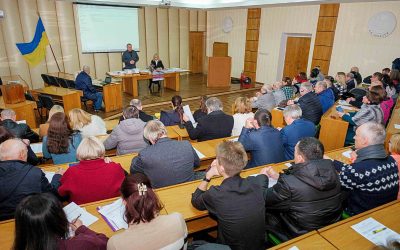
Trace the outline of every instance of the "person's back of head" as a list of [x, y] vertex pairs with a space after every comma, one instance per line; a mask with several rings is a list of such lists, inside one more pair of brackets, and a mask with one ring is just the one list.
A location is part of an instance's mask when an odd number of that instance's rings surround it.
[[217, 146], [216, 155], [217, 163], [218, 161], [217, 168], [219, 173], [223, 176], [232, 177], [239, 174], [244, 167], [246, 166], [248, 159], [246, 152], [242, 144], [238, 142], [224, 141]]
[[[285, 121], [288, 120], [295, 120], [300, 119], [302, 115], [302, 111], [299, 105], [295, 104], [291, 105], [288, 105], [283, 111], [283, 115], [285, 119]], [[289, 123], [288, 125], [290, 125]]]
[[391, 69], [390, 76], [391, 81], [396, 81], [398, 84], [400, 81], [400, 71], [396, 69], [393, 69], [392, 71]]
[[74, 130], [78, 130], [91, 123], [91, 114], [90, 114], [83, 110], [78, 108], [75, 108], [69, 111], [69, 117], [71, 124], [71, 125]]
[[359, 68], [357, 66], [353, 66], [351, 69], [351, 71], [353, 71], [359, 73]]
[[0, 161], [15, 160], [27, 161], [27, 154], [28, 152], [26, 144], [23, 141], [19, 139], [9, 139], [0, 144]]
[[366, 93], [366, 97], [370, 103], [370, 104], [374, 104], [378, 105], [384, 100], [386, 93], [385, 89], [381, 86], [372, 86], [368, 92]]
[[88, 65], [84, 65], [82, 69], [82, 71], [83, 71], [89, 75], [90, 75], [90, 67]]
[[17, 250], [40, 249], [54, 250], [58, 249], [58, 241], [61, 239], [67, 239], [69, 232], [69, 223], [63, 210], [62, 205], [53, 195], [45, 193], [41, 194], [34, 194], [23, 199], [17, 206], [15, 214], [15, 236], [13, 249]]
[[332, 87], [332, 86], [334, 82], [334, 77], [327, 75], [329, 76], [325, 76], [324, 81], [327, 85], [328, 88]]
[[266, 83], [262, 86], [261, 91], [263, 94], [272, 92], [273, 90], [273, 84]]
[[54, 114], [59, 112], [63, 113], [65, 112], [63, 107], [59, 105], [53, 105], [51, 109], [49, 111], [48, 118], [48, 122], [49, 122], [51, 118]]
[[287, 86], [291, 86], [292, 84], [292, 79], [291, 78], [286, 76], [287, 77], [283, 77], [282, 79], [283, 83]]
[[167, 131], [164, 125], [161, 121], [156, 120], [152, 120], [148, 122], [147, 123], [144, 128], [144, 137], [153, 144], [155, 144], [160, 138], [167, 137]]
[[400, 155], [400, 134], [393, 134], [390, 139], [389, 144], [389, 151], [393, 154]]
[[389, 75], [391, 70], [390, 68], [383, 68], [382, 70], [382, 74], [384, 74]]
[[121, 186], [121, 191], [122, 197], [126, 204], [125, 216], [127, 220], [128, 224], [136, 224], [149, 222], [153, 220], [159, 213], [163, 207], [157, 196], [153, 190], [150, 181], [147, 176], [141, 173], [136, 173], [131, 175], [126, 176]]
[[181, 96], [177, 95], [176, 95], [172, 97], [171, 102], [174, 108], [175, 112], [177, 112], [179, 116], [180, 122], [182, 124], [184, 123], [183, 118], [183, 113], [184, 113], [182, 104], [182, 100]]
[[10, 109], [6, 109], [2, 110], [0, 114], [1, 114], [1, 120], [3, 121], [9, 119], [15, 121], [16, 119], [16, 114], [14, 110]]
[[310, 73], [310, 78], [316, 78], [318, 75], [320, 71], [318, 68], [313, 68]]
[[2, 126], [0, 126], [0, 144], [9, 139], [10, 139], [14, 138], [14, 135], [4, 127]]
[[309, 162], [307, 161], [318, 160], [323, 159], [324, 151], [324, 147], [322, 143], [317, 139], [313, 137], [305, 137], [300, 140], [297, 144], [295, 148], [295, 162], [298, 163]]
[[354, 79], [354, 74], [350, 72], [351, 73], [347, 73], [346, 76], [348, 80], [350, 80]]
[[68, 153], [69, 149], [70, 139], [72, 132], [67, 116], [62, 112], [54, 113], [49, 122], [49, 126], [47, 136], [47, 145], [49, 153], [59, 154]]
[[200, 105], [199, 109], [204, 113], [207, 113], [207, 109], [206, 102], [208, 98], [205, 94], [204, 96], [201, 96], [200, 101]]
[[385, 141], [386, 137], [386, 132], [384, 127], [382, 124], [374, 122], [367, 122], [358, 127], [356, 131], [355, 142], [355, 147], [358, 149], [373, 145], [383, 145]]
[[125, 120], [128, 119], [135, 118], [139, 118], [139, 110], [134, 106], [130, 105], [126, 107], [125, 107], [123, 111], [123, 117]]
[[257, 123], [259, 127], [266, 126], [271, 126], [272, 116], [270, 112], [268, 110], [264, 109], [258, 109], [255, 114], [254, 117], [254, 118]]
[[309, 82], [305, 82], [301, 84], [300, 89], [300, 95], [302, 96], [308, 93], [313, 91], [313, 87], [311, 83]]
[[246, 97], [237, 97], [234, 103], [234, 111], [235, 113], [246, 114], [251, 112], [252, 110], [250, 99]]
[[213, 112], [214, 111], [219, 111], [223, 109], [223, 106], [221, 100], [216, 97], [211, 97], [207, 99], [206, 104], [208, 112], [209, 113]]
[[76, 156], [79, 161], [86, 160], [92, 160], [102, 158], [104, 158], [105, 154], [105, 149], [104, 145], [97, 137], [91, 136], [83, 138], [77, 149]]
[[318, 81], [315, 86], [315, 91], [316, 93], [320, 93], [327, 89], [327, 85], [326, 82], [322, 81]]
[[141, 110], [142, 108], [142, 102], [138, 99], [133, 99], [130, 101], [130, 105], [134, 106], [138, 109]]
[[383, 76], [384, 75], [380, 72], [375, 72], [375, 74], [374, 72], [372, 76], [375, 78], [377, 79], [375, 80], [381, 81]]

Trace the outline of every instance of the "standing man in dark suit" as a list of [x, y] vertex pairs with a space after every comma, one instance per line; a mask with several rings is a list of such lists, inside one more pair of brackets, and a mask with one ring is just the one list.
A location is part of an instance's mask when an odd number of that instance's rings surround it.
[[168, 138], [166, 129], [162, 122], [155, 120], [147, 122], [147, 123], [144, 129], [144, 136], [151, 144], [151, 145], [142, 150], [137, 157], [133, 158], [130, 168], [130, 173], [144, 173], [150, 180], [154, 188], [159, 188], [185, 182], [195, 180], [194, 167], [199, 167], [200, 160], [197, 154], [191, 145], [189, 141], [179, 141]]
[[132, 69], [136, 68], [136, 62], [140, 61], [139, 60], [139, 57], [137, 53], [137, 52], [132, 49], [132, 44], [128, 43], [127, 45], [127, 49], [124, 53], [123, 51], [122, 60], [124, 62], [125, 66], [123, 69]]
[[196, 128], [194, 128], [193, 124], [185, 114], [183, 115], [183, 119], [185, 122], [185, 126], [189, 135], [190, 139], [195, 140], [202, 141], [216, 139], [231, 136], [232, 128], [233, 130], [234, 120], [232, 116], [226, 114], [222, 111], [223, 107], [222, 103], [219, 99], [215, 97], [207, 98], [206, 105], [208, 114], [198, 121]]
[[96, 88], [94, 87], [92, 83], [92, 79], [90, 75], [90, 67], [86, 65], [84, 65], [82, 70], [78, 75], [76, 78], [75, 83], [76, 85], [76, 89], [84, 91], [83, 92], [83, 96], [88, 99], [92, 100], [94, 104], [94, 108], [95, 112], [97, 112], [101, 109], [103, 100], [103, 95], [101, 92], [97, 92]]

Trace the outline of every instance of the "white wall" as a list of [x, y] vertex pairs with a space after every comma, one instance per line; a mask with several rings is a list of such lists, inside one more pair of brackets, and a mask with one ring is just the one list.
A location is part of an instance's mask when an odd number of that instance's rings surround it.
[[[206, 56], [212, 56], [212, 48], [214, 42], [227, 42], [229, 47], [228, 55], [232, 58], [232, 69], [231, 76], [235, 77], [239, 77], [244, 68], [245, 45], [246, 41], [247, 13], [247, 9], [236, 9], [232, 10], [225, 10], [207, 11], [207, 27], [206, 50]], [[233, 20], [233, 30], [229, 33], [224, 33], [222, 30], [222, 25], [224, 18], [230, 16]]]
[[311, 40], [309, 56], [308, 72], [311, 66], [312, 56], [319, 13], [319, 5], [310, 5], [312, 6], [278, 7], [262, 8], [260, 28], [259, 49], [257, 64], [257, 76], [256, 81], [264, 83], [270, 83], [274, 82], [282, 77], [278, 72], [280, 56], [283, 56], [282, 62], [284, 63], [284, 59], [285, 53], [280, 53], [281, 46], [285, 47], [285, 43], [281, 45], [282, 36], [286, 33], [311, 34]]
[[[391, 67], [391, 63], [395, 58], [400, 57], [400, 1], [392, 1], [390, 2], [349, 3], [341, 4], [340, 8], [331, 60], [329, 73], [332, 75], [339, 71], [349, 71], [352, 66], [358, 66], [363, 77], [371, 74], [376, 71], [380, 72], [383, 67]], [[397, 16], [397, 27], [391, 35], [385, 38], [379, 38], [371, 36], [368, 30], [368, 19], [380, 11], [391, 11]]]

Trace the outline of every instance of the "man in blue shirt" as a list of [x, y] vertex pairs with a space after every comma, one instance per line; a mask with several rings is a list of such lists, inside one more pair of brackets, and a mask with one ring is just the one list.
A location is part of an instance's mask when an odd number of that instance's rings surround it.
[[90, 67], [86, 65], [82, 67], [84, 69], [80, 72], [76, 78], [75, 82], [76, 86], [76, 89], [84, 91], [83, 92], [83, 96], [88, 99], [92, 100], [94, 104], [94, 108], [95, 112], [97, 112], [101, 109], [103, 100], [103, 95], [100, 91], [99, 93], [92, 84], [92, 80], [90, 74]]
[[137, 52], [132, 49], [132, 44], [128, 43], [127, 46], [127, 50], [123, 53], [122, 58], [123, 63], [124, 61], [125, 67], [122, 69], [132, 69], [136, 68], [136, 63], [139, 59]]
[[287, 125], [287, 126], [280, 130], [284, 150], [285, 160], [294, 160], [294, 153], [296, 144], [303, 138], [308, 137], [314, 137], [316, 132], [315, 125], [311, 121], [301, 118], [302, 114], [301, 108], [297, 105], [288, 105], [283, 112], [284, 119]]

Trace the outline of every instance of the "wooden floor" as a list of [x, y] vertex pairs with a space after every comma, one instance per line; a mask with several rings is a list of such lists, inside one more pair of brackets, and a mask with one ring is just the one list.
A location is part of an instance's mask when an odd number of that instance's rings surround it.
[[[185, 104], [189, 104], [193, 112], [199, 105], [199, 99], [202, 95], [213, 96], [218, 96], [223, 102], [226, 112], [231, 113], [231, 106], [235, 99], [240, 96], [246, 96], [250, 97], [255, 95], [253, 94], [260, 89], [261, 85], [256, 83], [253, 88], [247, 89], [241, 89], [239, 84], [231, 84], [230, 87], [220, 88], [207, 88], [207, 75], [201, 74], [187, 74], [185, 75], [181, 75], [180, 82], [180, 91], [176, 92], [168, 89], [162, 89], [159, 93], [157, 86], [154, 86], [155, 92], [151, 92], [148, 87], [148, 81], [139, 81], [139, 98], [142, 102], [143, 106], [143, 110], [149, 114], [153, 115], [161, 110], [167, 110], [171, 109], [170, 102], [171, 98], [175, 95], [180, 95], [183, 99]], [[100, 111], [98, 115], [105, 119], [113, 119], [121, 115], [122, 110], [105, 113]], [[133, 97], [131, 95], [124, 93], [123, 96], [123, 106], [127, 106]], [[92, 109], [88, 109], [91, 113]]]

